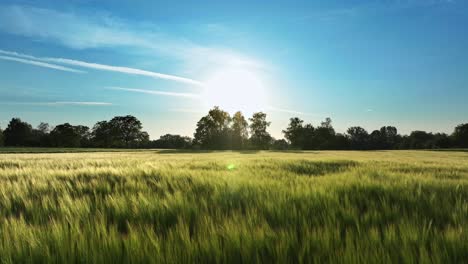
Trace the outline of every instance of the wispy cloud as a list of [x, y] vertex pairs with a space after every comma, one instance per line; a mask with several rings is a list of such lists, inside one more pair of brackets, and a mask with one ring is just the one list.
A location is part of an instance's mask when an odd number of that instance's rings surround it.
[[39, 66], [39, 64], [44, 67], [48, 67], [58, 69], [72, 71], [80, 71], [52, 64], [46, 63], [44, 62], [53, 62], [59, 64], [73, 65], [73, 66], [105, 71], [117, 72], [126, 74], [146, 76], [159, 79], [163, 79], [196, 85], [200, 86], [203, 84], [199, 81], [195, 80], [178, 76], [166, 74], [155, 72], [134, 68], [102, 64], [62, 58], [38, 57], [26, 54], [10, 51], [0, 50], [0, 53], [5, 54], [12, 56], [16, 56], [19, 58], [15, 58], [7, 56], [1, 56], [0, 58], [4, 57], [13, 60], [20, 62], [33, 64]]
[[[43, 62], [32, 60], [7, 56], [0, 55], [0, 59], [3, 60], [12, 61], [21, 63], [28, 64], [41, 67], [54, 69], [57, 70], [70, 72], [77, 73], [86, 73], [83, 71], [74, 69], [58, 65]], [[2, 53], [1, 50], [0, 53]]]
[[0, 104], [5, 105], [22, 105], [43, 106], [65, 106], [69, 105], [82, 106], [108, 106], [112, 105], [112, 103], [106, 102], [102, 102], [82, 101], [57, 101], [55, 102], [0, 102]]
[[132, 21], [132, 23], [104, 13], [82, 13], [60, 12], [55, 10], [26, 6], [14, 5], [12, 6], [0, 6], [0, 31], [46, 42], [51, 42], [75, 49], [106, 48], [117, 48], [128, 47], [132, 49], [120, 49], [119, 51], [144, 54], [146, 58], [150, 56], [159, 58], [166, 57], [171, 58], [178, 62], [182, 62], [182, 68], [185, 68], [185, 72], [192, 72], [194, 68], [202, 71], [206, 68], [215, 68], [219, 66], [238, 66], [256, 68], [265, 68], [264, 64], [250, 57], [225, 48], [197, 44], [183, 36], [179, 36], [170, 31], [164, 32], [161, 26], [142, 22]]
[[269, 106], [265, 109], [268, 111], [283, 113], [285, 113], [297, 115], [315, 116], [320, 116], [322, 115], [316, 114], [303, 112], [295, 110], [281, 108], [270, 106]]
[[134, 88], [114, 87], [105, 87], [106, 89], [115, 90], [125, 91], [132, 92], [150, 94], [155, 95], [159, 95], [177, 97], [197, 98], [200, 96], [198, 94], [190, 93], [171, 92], [155, 90], [150, 90]]

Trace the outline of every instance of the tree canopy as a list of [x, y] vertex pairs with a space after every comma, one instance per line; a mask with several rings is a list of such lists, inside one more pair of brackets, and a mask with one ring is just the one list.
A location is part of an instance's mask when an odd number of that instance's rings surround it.
[[109, 120], [99, 121], [90, 130], [87, 126], [65, 123], [52, 127], [46, 123], [41, 123], [35, 128], [18, 118], [12, 118], [6, 128], [0, 131], [0, 146], [25, 147], [89, 147], [112, 148], [156, 148], [183, 149], [192, 148], [218, 150], [231, 149], [237, 150], [248, 149], [256, 149], [260, 150], [271, 149], [283, 150], [288, 149], [317, 150], [374, 150], [399, 149], [468, 148], [468, 123], [457, 125], [451, 135], [443, 133], [431, 133], [424, 131], [413, 131], [408, 135], [399, 135], [396, 127], [387, 125], [370, 132], [359, 126], [352, 126], [343, 134], [335, 132], [331, 118], [327, 118], [317, 126], [306, 122], [298, 117], [290, 118], [288, 127], [282, 131], [285, 139], [274, 139], [267, 130], [271, 124], [267, 119], [267, 114], [263, 112], [254, 113], [248, 120], [239, 110], [231, 117], [229, 113], [215, 106], [197, 122], [193, 140], [186, 136], [167, 134], [156, 140], [150, 141], [148, 133], [144, 131], [141, 121], [131, 115], [117, 116]]

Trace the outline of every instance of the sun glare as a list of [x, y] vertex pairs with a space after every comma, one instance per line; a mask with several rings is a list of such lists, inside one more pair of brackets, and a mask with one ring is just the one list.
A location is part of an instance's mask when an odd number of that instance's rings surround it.
[[268, 104], [268, 94], [259, 76], [252, 72], [240, 69], [229, 69], [225, 70], [221, 70], [213, 74], [206, 82], [202, 98], [204, 107], [209, 108], [214, 106], [218, 106], [222, 109], [232, 114], [236, 111], [242, 111], [244, 115], [248, 116], [255, 112], [264, 110]]

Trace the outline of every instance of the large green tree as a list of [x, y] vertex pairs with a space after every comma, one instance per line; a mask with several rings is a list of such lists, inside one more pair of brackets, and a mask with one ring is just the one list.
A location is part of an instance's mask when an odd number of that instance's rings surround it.
[[272, 139], [271, 135], [267, 132], [267, 128], [272, 124], [266, 120], [266, 113], [261, 112], [253, 113], [253, 116], [249, 119], [250, 123], [251, 138], [250, 139], [252, 146], [257, 149], [268, 149], [271, 143]]
[[80, 147], [81, 145], [81, 136], [79, 130], [75, 127], [68, 123], [64, 123], [64, 124], [57, 125], [50, 133], [51, 140], [54, 147]]
[[7, 127], [3, 133], [4, 137], [4, 142], [5, 146], [28, 146], [31, 140], [32, 134], [32, 126], [18, 118], [13, 118], [9, 123]]
[[167, 135], [160, 136], [160, 138], [151, 142], [151, 147], [153, 148], [174, 149], [186, 149], [191, 147], [192, 143], [192, 139], [188, 137], [178, 135], [166, 134]]
[[452, 136], [454, 140], [457, 147], [466, 148], [468, 148], [468, 123], [464, 124], [461, 124], [456, 127], [454, 131]]
[[303, 123], [304, 121], [297, 117], [295, 117], [290, 119], [290, 121], [289, 125], [286, 130], [282, 131], [285, 137], [290, 143], [292, 147], [297, 148], [304, 148], [304, 141], [305, 139]]
[[117, 116], [110, 120], [110, 124], [116, 135], [119, 142], [124, 146], [128, 148], [135, 144], [141, 140], [142, 140], [142, 124], [136, 117], [129, 115], [125, 116]]
[[231, 146], [231, 140], [230, 136], [231, 132], [230, 128], [231, 118], [229, 114], [216, 106], [213, 109], [209, 110], [208, 114], [200, 119], [197, 123], [197, 127], [194, 136], [194, 144], [204, 149], [229, 149]]
[[241, 149], [245, 148], [248, 141], [248, 123], [243, 115], [240, 111], [239, 111], [234, 114], [234, 115], [232, 119], [232, 125], [231, 129], [232, 133], [232, 148], [235, 149]]
[[1, 128], [0, 129], [0, 146], [3, 146], [4, 144], [3, 136], [3, 132]]
[[369, 148], [369, 134], [364, 128], [357, 126], [353, 127], [350, 127], [347, 131], [347, 132], [349, 139], [350, 147], [353, 149], [361, 150], [365, 150]]
[[101, 147], [137, 147], [146, 144], [149, 140], [148, 134], [142, 130], [142, 124], [136, 117], [129, 115], [125, 116], [117, 116], [109, 121], [101, 121], [95, 124], [92, 130], [91, 137], [91, 141], [94, 146]]

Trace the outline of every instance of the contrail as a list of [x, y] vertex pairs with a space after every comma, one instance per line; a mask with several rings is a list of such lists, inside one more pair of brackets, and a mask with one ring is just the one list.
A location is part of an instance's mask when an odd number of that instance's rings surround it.
[[0, 55], [0, 59], [10, 61], [20, 62], [21, 63], [33, 65], [41, 67], [49, 68], [57, 70], [70, 72], [79, 73], [86, 73], [83, 71], [74, 69], [58, 65], [43, 62], [32, 60], [7, 56], [4, 56]]
[[[64, 58], [37, 57], [31, 55], [8, 51], [0, 50], [0, 53], [18, 57], [23, 58], [22, 60], [26, 59], [31, 60], [36, 60], [35, 63], [46, 62], [54, 62], [52, 63], [71, 65], [80, 67], [106, 71], [116, 72], [134, 75], [138, 75], [151, 77], [159, 79], [164, 79], [169, 80], [201, 86], [203, 86], [202, 82], [193, 79], [172, 75], [155, 72], [134, 68], [94, 63]], [[61, 68], [69, 69], [58, 65], [56, 66]], [[18, 58], [17, 61], [21, 59]]]

